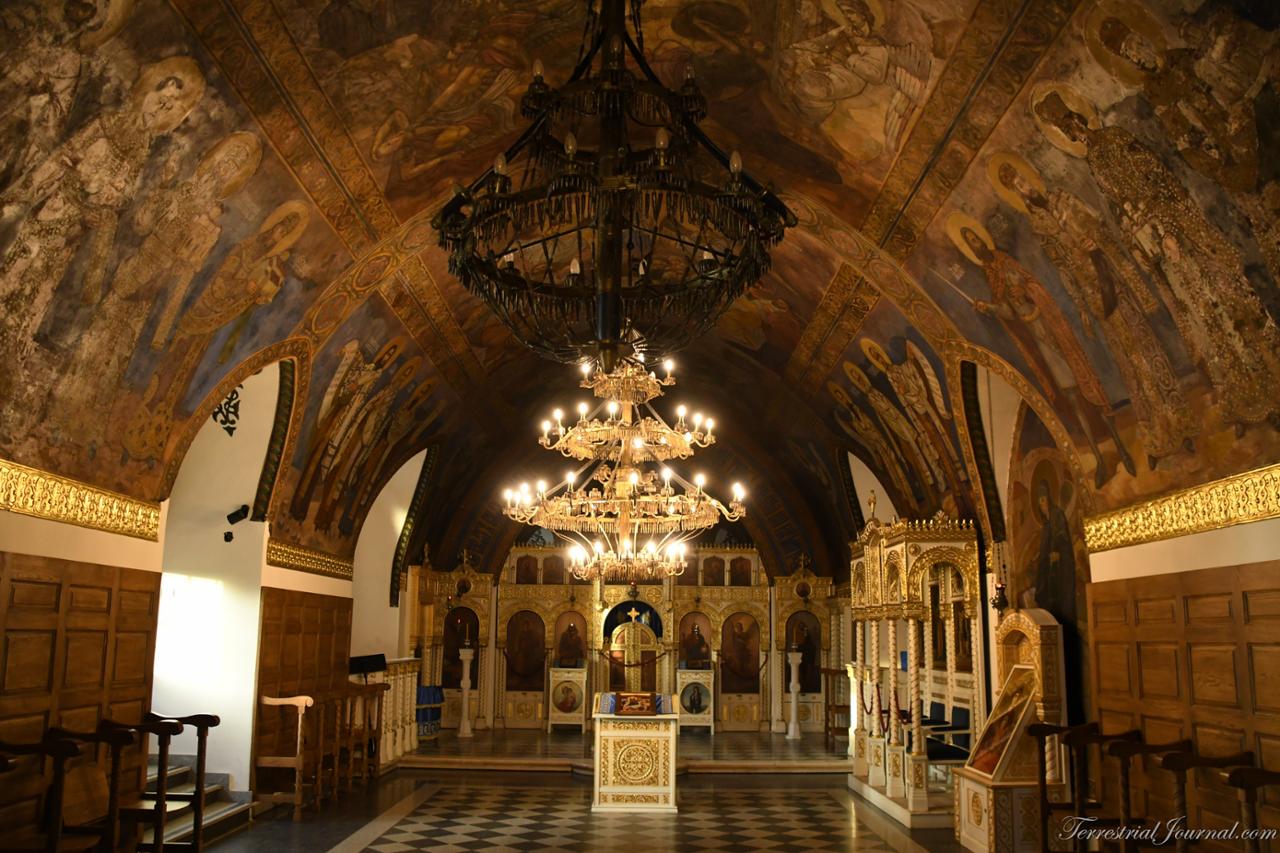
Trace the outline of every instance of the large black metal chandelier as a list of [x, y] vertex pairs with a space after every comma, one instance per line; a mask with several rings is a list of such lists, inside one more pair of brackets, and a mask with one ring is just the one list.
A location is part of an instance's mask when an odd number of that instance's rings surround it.
[[455, 195], [432, 220], [450, 257], [450, 269], [468, 289], [482, 298], [523, 343], [545, 356], [566, 362], [595, 357], [606, 372], [613, 370], [618, 358], [633, 355], [657, 360], [707, 330], [734, 299], [769, 270], [769, 250], [797, 220], [783, 203], [744, 172], [739, 154], [722, 152], [697, 126], [706, 115], [706, 102], [690, 70], [677, 92], [663, 86], [644, 58], [638, 1], [614, 0], [588, 0], [588, 20], [580, 60], [566, 84], [555, 89], [545, 81], [540, 63], [534, 63], [533, 80], [522, 101], [522, 113], [532, 123], [491, 168]]

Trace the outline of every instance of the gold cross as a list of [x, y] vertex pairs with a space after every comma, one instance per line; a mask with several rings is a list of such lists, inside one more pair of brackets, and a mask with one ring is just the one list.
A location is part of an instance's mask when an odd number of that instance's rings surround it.
[[635, 621], [636, 617], [641, 614], [633, 606], [627, 614], [631, 619], [633, 621]]

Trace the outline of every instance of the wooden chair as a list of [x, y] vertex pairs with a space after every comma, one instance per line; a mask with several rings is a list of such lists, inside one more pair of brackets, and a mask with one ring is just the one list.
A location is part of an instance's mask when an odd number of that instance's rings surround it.
[[22, 744], [0, 741], [0, 752], [9, 757], [6, 761], [7, 769], [14, 772], [21, 765], [15, 759], [24, 756], [40, 756], [42, 771], [44, 760], [51, 761], [52, 777], [45, 790], [41, 825], [0, 835], [0, 850], [4, 853], [67, 853], [90, 850], [102, 844], [104, 835], [89, 835], [65, 836], [62, 815], [64, 802], [67, 761], [80, 755], [80, 748], [74, 741], [46, 736], [40, 743]]
[[[1161, 744], [1147, 744], [1139, 741], [1121, 740], [1111, 742], [1106, 749], [1107, 754], [1117, 759], [1119, 770], [1120, 821], [1122, 826], [1130, 826], [1139, 827], [1147, 825], [1149, 819], [1135, 819], [1132, 807], [1131, 776], [1131, 762], [1136, 757], [1149, 756], [1156, 757], [1169, 753], [1191, 751], [1192, 741], [1187, 739]], [[1139, 843], [1136, 839], [1126, 838], [1120, 843], [1124, 853], [1133, 853], [1139, 849]]]
[[[1280, 786], [1280, 772], [1249, 766], [1241, 766], [1228, 770], [1225, 775], [1226, 784], [1239, 790], [1241, 819], [1246, 835], [1258, 829], [1257, 804], [1258, 788], [1270, 786]], [[1262, 853], [1260, 839], [1256, 837], [1244, 837], [1244, 841], [1246, 853]]]
[[[1121, 817], [1105, 817], [1089, 814], [1105, 808], [1103, 802], [1090, 800], [1088, 794], [1088, 768], [1090, 750], [1095, 746], [1099, 748], [1100, 753], [1116, 742], [1142, 742], [1142, 732], [1136, 729], [1114, 734], [1103, 734], [1096, 722], [1073, 728], [1062, 736], [1062, 741], [1072, 752], [1074, 772], [1074, 790], [1075, 816], [1079, 818], [1090, 818], [1090, 826], [1096, 828], [1120, 827]], [[1076, 839], [1075, 848], [1081, 853], [1087, 849], [1087, 840], [1081, 837]]]
[[[824, 738], [828, 749], [834, 749], [838, 734], [843, 733], [847, 736], [850, 723], [851, 704], [836, 702], [837, 691], [842, 679], [849, 678], [845, 670], [834, 668], [822, 668], [821, 672], [824, 680], [824, 700], [825, 704], [824, 725]], [[843, 717], [843, 726], [836, 720]]]
[[[1191, 750], [1166, 754], [1161, 759], [1161, 767], [1173, 773], [1175, 782], [1174, 799], [1174, 815], [1188, 815], [1186, 790], [1188, 774], [1198, 769], [1221, 769], [1254, 764], [1254, 756], [1251, 750], [1231, 755], [1214, 757], [1203, 756]], [[1175, 841], [1175, 850], [1179, 853], [1187, 853], [1195, 842], [1181, 834]]]
[[[301, 820], [303, 809], [308, 802], [307, 795], [309, 789], [316, 796], [320, 779], [319, 755], [317, 739], [322, 726], [313, 725], [320, 714], [314, 714], [308, 719], [307, 710], [316, 705], [315, 699], [307, 694], [288, 697], [261, 697], [261, 703], [268, 707], [277, 708], [296, 714], [296, 733], [291, 754], [286, 754], [286, 744], [278, 742], [273, 747], [280, 754], [258, 755], [254, 766], [260, 770], [284, 769], [292, 771], [292, 790], [257, 794], [258, 801], [276, 803], [293, 803], [293, 820]], [[308, 728], [315, 728], [315, 734], [308, 735]], [[260, 780], [257, 786], [261, 791], [262, 786]]]
[[[207, 745], [209, 730], [220, 725], [220, 717], [209, 714], [198, 714], [179, 717], [169, 717], [148, 712], [144, 717], [144, 723], [170, 722], [185, 726], [191, 726], [196, 730], [197, 742], [194, 787], [192, 794], [166, 792], [167, 796], [179, 801], [191, 801], [193, 816], [192, 834], [190, 840], [179, 842], [167, 842], [166, 846], [181, 850], [190, 850], [199, 853], [203, 848], [203, 826]], [[161, 766], [161, 775], [165, 775], [165, 768]]]
[[[125, 724], [104, 719], [95, 732], [77, 732], [57, 728], [49, 729], [50, 736], [108, 748], [109, 759], [106, 771], [98, 764], [83, 764], [68, 771], [64, 807], [67, 819], [63, 834], [96, 834], [106, 830], [108, 849], [114, 850], [124, 844], [136, 850], [164, 851], [163, 833], [169, 815], [187, 809], [187, 802], [170, 800], [167, 796], [165, 771], [171, 737], [182, 732], [182, 724], [166, 721]], [[159, 740], [160, 772], [155, 793], [137, 793], [127, 797], [120, 796], [120, 772], [123, 750], [148, 734], [155, 734]], [[149, 842], [136, 840], [142, 827], [153, 829], [153, 840]]]
[[152, 829], [152, 841], [140, 842], [137, 849], [162, 853], [165, 846], [165, 828], [169, 813], [186, 810], [187, 803], [179, 800], [170, 801], [167, 790], [168, 764], [171, 738], [183, 732], [183, 725], [176, 721], [155, 718], [134, 724], [129, 724], [106, 720], [100, 724], [100, 730], [119, 731], [143, 738], [149, 734], [157, 737], [157, 759], [159, 771], [155, 791], [149, 794], [140, 796], [121, 810], [121, 816], [126, 825], [134, 826], [145, 825]]
[[[1060, 741], [1073, 733], [1092, 727], [1095, 732], [1098, 728], [1096, 723], [1073, 727], [1060, 726], [1044, 723], [1033, 723], [1027, 727], [1026, 733], [1037, 741], [1038, 790], [1039, 796], [1039, 830], [1042, 853], [1051, 853], [1049, 829], [1050, 816], [1057, 812], [1070, 813], [1077, 811], [1076, 799], [1070, 795], [1067, 800], [1057, 801], [1050, 798], [1048, 788], [1047, 745], [1050, 738], [1057, 737]], [[1076, 772], [1080, 777], [1086, 775], [1086, 768], [1077, 761]], [[1067, 787], [1067, 793], [1071, 795], [1071, 789]]]
[[93, 732], [79, 732], [53, 727], [45, 733], [48, 738], [68, 740], [92, 746], [92, 752], [96, 754], [100, 746], [106, 746], [108, 758], [106, 770], [96, 761], [82, 763], [67, 770], [65, 774], [63, 801], [60, 811], [64, 836], [71, 835], [101, 836], [108, 850], [116, 850], [122, 838], [121, 825], [120, 769], [123, 750], [134, 743], [132, 734], [100, 729]]
[[381, 773], [381, 741], [385, 695], [390, 689], [391, 684], [383, 682], [360, 685], [363, 692], [361, 707], [361, 718], [364, 724], [364, 737], [362, 751], [362, 776], [367, 779], [376, 779]]

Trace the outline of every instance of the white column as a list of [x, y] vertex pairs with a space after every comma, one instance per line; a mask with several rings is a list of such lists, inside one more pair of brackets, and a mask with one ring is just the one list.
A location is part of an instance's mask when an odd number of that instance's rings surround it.
[[795, 740], [800, 738], [799, 719], [799, 692], [800, 688], [799, 671], [802, 656], [801, 652], [787, 652], [787, 659], [790, 666], [790, 719], [788, 724], [786, 740]]
[[460, 685], [461, 691], [461, 708], [459, 726], [457, 736], [461, 738], [469, 738], [473, 737], [469, 702], [471, 685], [471, 663], [477, 651], [473, 648], [461, 648], [459, 652], [462, 669], [462, 673]]

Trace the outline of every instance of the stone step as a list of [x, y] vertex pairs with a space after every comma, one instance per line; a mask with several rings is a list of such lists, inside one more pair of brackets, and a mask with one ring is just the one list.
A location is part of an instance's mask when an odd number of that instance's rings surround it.
[[[202, 820], [203, 830], [203, 843], [207, 845], [248, 825], [251, 818], [251, 803], [220, 800], [206, 805]], [[166, 842], [186, 840], [191, 837], [194, 826], [194, 812], [188, 811], [166, 823], [164, 836]], [[144, 842], [151, 842], [154, 837], [154, 830], [147, 830], [143, 837]]]
[[[170, 764], [167, 769], [167, 787], [171, 789], [177, 785], [189, 782], [193, 774], [193, 770], [189, 765]], [[148, 763], [145, 791], [153, 792], [159, 779], [159, 769], [157, 764]]]

